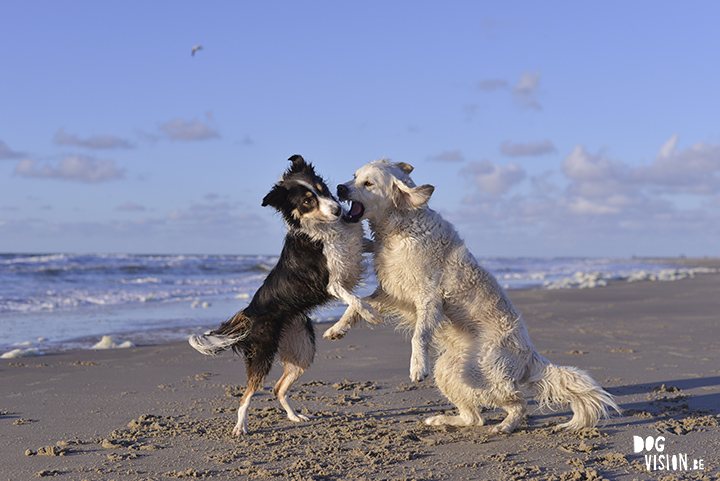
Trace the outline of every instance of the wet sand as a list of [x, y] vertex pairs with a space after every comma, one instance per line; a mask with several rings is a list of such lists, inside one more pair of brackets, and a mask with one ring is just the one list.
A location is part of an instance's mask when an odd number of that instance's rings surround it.
[[[425, 426], [421, 420], [439, 412], [455, 411], [434, 386], [432, 379], [414, 385], [409, 379], [410, 342], [389, 327], [355, 329], [338, 342], [323, 340], [322, 333], [331, 324], [319, 325], [316, 361], [294, 386], [291, 399], [297, 410], [313, 418], [308, 422], [289, 422], [270, 389], [282, 370], [277, 366], [251, 404], [248, 436], [231, 436], [245, 379], [243, 361], [230, 353], [214, 358], [203, 357], [184, 342], [101, 351], [75, 351], [30, 358], [0, 360], [0, 479], [16, 481], [45, 477], [73, 480], [253, 479], [405, 479], [412, 480], [473, 479], [628, 480], [719, 479], [720, 470], [720, 274], [707, 274], [675, 282], [615, 282], [604, 288], [551, 291], [509, 291], [510, 298], [523, 315], [536, 349], [554, 363], [584, 368], [614, 396], [624, 412], [603, 425], [577, 433], [559, 432], [553, 427], [570, 418], [568, 410], [540, 411], [533, 402], [526, 422], [512, 435], [489, 435], [489, 426], [501, 421], [503, 411], [485, 411], [486, 427], [442, 428]], [[634, 437], [661, 439], [650, 451], [634, 452]], [[720, 260], [686, 260], [687, 265], [720, 267]]]

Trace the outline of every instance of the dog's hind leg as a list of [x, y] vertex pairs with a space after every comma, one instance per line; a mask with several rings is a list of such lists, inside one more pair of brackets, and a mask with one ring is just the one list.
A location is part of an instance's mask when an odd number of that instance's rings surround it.
[[470, 373], [468, 369], [480, 370], [476, 367], [467, 362], [465, 353], [461, 351], [447, 350], [440, 356], [435, 365], [434, 374], [435, 382], [443, 394], [458, 408], [459, 414], [455, 416], [437, 415], [426, 419], [425, 423], [429, 425], [442, 425], [465, 426], [475, 425], [482, 426], [484, 421], [480, 412], [474, 389], [467, 383], [467, 376], [477, 377], [480, 372]]
[[250, 336], [254, 339], [248, 339], [247, 347], [243, 349], [245, 356], [246, 372], [248, 380], [246, 389], [241, 399], [241, 403], [238, 412], [238, 420], [236, 425], [233, 430], [233, 435], [247, 434], [248, 430], [248, 424], [247, 420], [249, 407], [251, 399], [254, 394], [262, 385], [264, 380], [272, 368], [273, 361], [278, 348], [278, 341], [274, 333], [270, 330], [262, 333], [262, 338], [253, 331]]
[[499, 424], [490, 429], [490, 434], [508, 434], [514, 431], [523, 420], [527, 410], [527, 405], [524, 395], [520, 389], [516, 364], [517, 353], [509, 352], [502, 348], [492, 347], [480, 361], [480, 367], [487, 381], [487, 401], [489, 405], [500, 407], [507, 412], [506, 418]]
[[508, 434], [514, 431], [523, 420], [527, 410], [526, 402], [521, 393], [519, 394], [513, 393], [502, 400], [502, 407], [508, 414], [504, 420], [499, 424], [490, 429], [490, 434]]
[[238, 410], [238, 420], [232, 432], [236, 436], [243, 434], [247, 434], [248, 430], [248, 426], [247, 415], [251, 399], [255, 392], [260, 388], [272, 365], [271, 363], [252, 362], [256, 359], [252, 359], [248, 364], [247, 368], [248, 380], [247, 386], [242, 398], [240, 406]]
[[288, 391], [292, 385], [304, 372], [311, 364], [314, 358], [315, 350], [315, 336], [314, 329], [309, 318], [303, 316], [297, 318], [283, 331], [279, 346], [281, 361], [284, 365], [284, 370], [283, 374], [274, 387], [274, 391], [290, 420], [296, 422], [309, 420], [308, 416], [297, 413], [290, 403], [288, 397]]
[[307, 369], [287, 361], [284, 366], [284, 371], [282, 376], [275, 386], [274, 388], [274, 392], [287, 414], [288, 419], [295, 422], [308, 421], [309, 417], [299, 413], [293, 408], [288, 399], [288, 390], [292, 385], [304, 372]]

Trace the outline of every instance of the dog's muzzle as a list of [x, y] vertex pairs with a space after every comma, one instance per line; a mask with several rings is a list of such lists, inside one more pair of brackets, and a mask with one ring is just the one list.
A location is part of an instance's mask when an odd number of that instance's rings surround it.
[[344, 213], [342, 217], [345, 222], [352, 223], [358, 223], [362, 218], [365, 211], [364, 205], [360, 202], [349, 199], [349, 188], [343, 184], [339, 184], [337, 188], [338, 197], [341, 202], [350, 202], [350, 208], [348, 212]]

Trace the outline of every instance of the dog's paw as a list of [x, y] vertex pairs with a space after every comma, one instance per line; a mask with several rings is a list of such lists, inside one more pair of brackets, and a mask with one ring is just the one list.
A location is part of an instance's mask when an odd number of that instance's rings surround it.
[[424, 421], [426, 425], [433, 426], [439, 426], [447, 424], [446, 420], [446, 416], [442, 415], [436, 415], [438, 416], [433, 416], [428, 418]]
[[323, 333], [323, 338], [330, 340], [339, 340], [343, 338], [348, 332], [348, 328], [344, 326], [339, 326], [337, 323]]
[[238, 422], [233, 429], [232, 434], [235, 436], [239, 436], [247, 434], [248, 432], [247, 422]]
[[294, 422], [297, 422], [308, 421], [311, 419], [307, 416], [299, 413], [295, 413], [294, 415], [288, 414], [288, 419]]
[[411, 361], [410, 377], [413, 382], [421, 382], [429, 376], [429, 367], [427, 359], [416, 359], [414, 355]]
[[490, 429], [490, 434], [510, 434], [514, 430], [511, 426], [505, 425], [501, 423], [501, 424], [495, 426]]

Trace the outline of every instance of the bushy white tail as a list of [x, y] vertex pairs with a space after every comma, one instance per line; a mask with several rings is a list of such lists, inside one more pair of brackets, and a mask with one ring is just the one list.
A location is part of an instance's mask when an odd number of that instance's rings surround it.
[[214, 356], [230, 348], [234, 348], [238, 352], [242, 350], [240, 343], [249, 336], [252, 323], [251, 319], [246, 316], [243, 311], [239, 311], [230, 319], [222, 323], [218, 329], [213, 331], [208, 331], [201, 335], [194, 335], [189, 338], [190, 345], [202, 354]]
[[577, 430], [587, 427], [594, 427], [600, 420], [609, 418], [609, 407], [620, 413], [620, 410], [612, 396], [596, 383], [586, 372], [574, 367], [566, 366], [557, 366], [539, 354], [534, 352], [533, 359], [533, 375], [528, 382], [541, 406], [569, 405], [574, 415], [570, 421], [558, 426], [568, 430]]
[[210, 355], [214, 356], [230, 348], [237, 343], [240, 339], [236, 337], [235, 338], [222, 334], [214, 334], [211, 330], [202, 335], [194, 335], [189, 338], [189, 342], [192, 347], [204, 355]]

